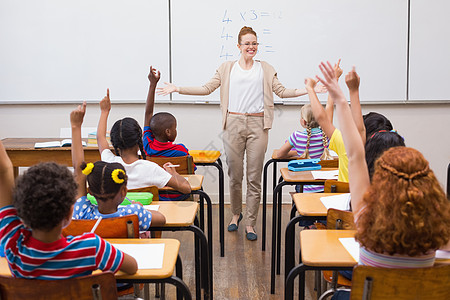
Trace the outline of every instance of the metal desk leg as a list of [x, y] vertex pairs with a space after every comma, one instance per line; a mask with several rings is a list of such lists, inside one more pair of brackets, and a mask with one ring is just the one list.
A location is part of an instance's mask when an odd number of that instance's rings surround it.
[[[175, 267], [175, 273], [177, 277], [181, 280], [182, 280], [182, 264], [181, 259], [179, 255], [180, 254], [178, 254]], [[182, 300], [182, 297], [181, 292], [182, 294], [181, 288], [177, 287], [177, 300]]]
[[[280, 269], [281, 261], [280, 263], [281, 257], [281, 237], [282, 239], [281, 232], [282, 210], [282, 189], [278, 194], [278, 201], [277, 205], [278, 205], [277, 230], [277, 275], [280, 275]], [[280, 177], [278, 181], [280, 184], [283, 180], [283, 179], [280, 175]]]
[[305, 282], [305, 273], [306, 269], [305, 269], [303, 264], [300, 264], [290, 271], [288, 275], [286, 280], [285, 293], [285, 300], [292, 300], [293, 298], [293, 289], [294, 281], [296, 276], [299, 275], [300, 283], [299, 282], [300, 288], [300, 290], [299, 299], [304, 300]]
[[281, 191], [283, 186], [289, 183], [287, 183], [283, 181], [275, 187], [273, 197], [273, 204], [272, 225], [272, 243], [271, 264], [271, 294], [275, 294], [275, 268], [276, 248], [276, 243], [277, 221], [277, 203], [278, 195]]
[[267, 176], [268, 178], [267, 172], [269, 165], [275, 160], [271, 159], [265, 163], [263, 170], [263, 180], [262, 209], [262, 251], [265, 251], [266, 241], [266, 225], [267, 227], [266, 216], [267, 196]]
[[225, 245], [224, 238], [224, 174], [221, 161], [220, 157], [214, 165], [218, 169], [219, 173], [219, 224], [220, 246], [220, 256], [224, 258], [224, 249]]

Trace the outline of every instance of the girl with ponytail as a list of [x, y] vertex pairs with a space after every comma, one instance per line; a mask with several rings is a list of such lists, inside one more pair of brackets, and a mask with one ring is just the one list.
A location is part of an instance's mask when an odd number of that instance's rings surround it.
[[[119, 206], [126, 197], [128, 177], [125, 169], [121, 164], [116, 162], [110, 163], [102, 161], [98, 161], [94, 163], [84, 163], [84, 153], [81, 141], [81, 125], [83, 121], [86, 107], [86, 103], [71, 113], [72, 141], [72, 163], [74, 168], [75, 178], [78, 185], [77, 194], [77, 200], [74, 206], [73, 215], [73, 219], [87, 219], [110, 218], [133, 214], [139, 215], [139, 227], [140, 231], [147, 231], [150, 226], [161, 226], [165, 224], [165, 216], [156, 211], [151, 212], [144, 209], [142, 205], [138, 204], [134, 204], [123, 206]], [[87, 198], [86, 179], [89, 185], [89, 192], [96, 198], [98, 205], [93, 205]]]
[[[328, 160], [333, 158], [329, 155], [328, 144], [328, 139], [324, 132], [320, 128], [318, 123], [315, 119], [310, 104], [307, 104], [302, 107], [301, 112], [300, 125], [305, 129], [301, 131], [295, 131], [278, 151], [276, 156], [280, 158], [296, 155], [306, 159], [313, 158], [319, 158], [322, 160]], [[303, 191], [304, 192], [323, 192], [323, 186], [317, 185], [305, 185]], [[295, 186], [298, 193], [299, 191], [299, 186]]]

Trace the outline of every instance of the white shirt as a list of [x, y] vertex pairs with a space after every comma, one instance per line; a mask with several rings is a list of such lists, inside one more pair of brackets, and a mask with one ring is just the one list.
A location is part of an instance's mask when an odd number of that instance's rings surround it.
[[229, 101], [228, 112], [249, 113], [259, 113], [264, 111], [263, 77], [263, 72], [260, 61], [254, 61], [251, 70], [243, 70], [237, 61], [233, 66], [230, 75]]
[[108, 149], [106, 149], [102, 152], [101, 157], [102, 161], [109, 162], [117, 162], [123, 165], [126, 171], [128, 177], [127, 188], [130, 189], [140, 188], [149, 186], [154, 185], [160, 188], [165, 187], [170, 179], [171, 179], [172, 175], [155, 163], [147, 160], [138, 159], [138, 160], [130, 164], [126, 164], [120, 156], [116, 156]]

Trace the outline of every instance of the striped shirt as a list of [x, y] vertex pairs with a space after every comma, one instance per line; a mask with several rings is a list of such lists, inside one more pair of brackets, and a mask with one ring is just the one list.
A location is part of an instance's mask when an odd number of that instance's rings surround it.
[[[147, 156], [154, 157], [174, 157], [185, 156], [189, 155], [188, 149], [182, 144], [176, 144], [170, 141], [166, 142], [160, 142], [155, 139], [150, 126], [145, 126], [143, 136], [143, 147], [145, 151]], [[184, 194], [175, 192], [167, 193], [164, 192], [159, 194], [159, 201], [181, 201], [186, 199], [190, 196]], [[194, 171], [196, 168], [194, 165]]]
[[361, 246], [360, 251], [359, 264], [368, 266], [384, 268], [420, 268], [431, 267], [434, 265], [435, 257], [435, 251], [430, 251], [430, 253], [424, 255], [413, 257], [404, 255], [400, 255], [396, 254], [395, 255], [383, 254], [377, 253], [369, 250]]
[[110, 244], [93, 233], [89, 233], [74, 237], [70, 236], [64, 237], [52, 243], [45, 243], [32, 237], [32, 231], [27, 229], [17, 215], [16, 210], [13, 206], [6, 206], [0, 209], [0, 245], [4, 250], [11, 272], [14, 277], [50, 280], [59, 279], [64, 279], [89, 275], [96, 269], [115, 272], [119, 270], [123, 262], [123, 253]]
[[[319, 128], [312, 128], [310, 137], [309, 152], [310, 158], [320, 158], [324, 150], [322, 137], [323, 138], [322, 130]], [[288, 140], [290, 144], [300, 157], [306, 150], [307, 140], [308, 135], [306, 129], [302, 131], [296, 131], [292, 133]], [[304, 193], [315, 193], [324, 191], [324, 187], [321, 185], [304, 185], [303, 190]]]

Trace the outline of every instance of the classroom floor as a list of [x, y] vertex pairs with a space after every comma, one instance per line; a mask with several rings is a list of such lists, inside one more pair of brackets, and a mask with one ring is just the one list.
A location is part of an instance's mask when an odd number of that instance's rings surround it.
[[[282, 264], [281, 275], [276, 275], [276, 294], [270, 295], [271, 223], [272, 210], [269, 204], [267, 211], [267, 237], [266, 252], [261, 250], [261, 207], [256, 230], [259, 235], [256, 242], [249, 242], [245, 236], [245, 224], [241, 223], [238, 232], [229, 233], [226, 228], [231, 217], [229, 205], [225, 206], [225, 257], [220, 257], [218, 217], [218, 205], [213, 205], [213, 238], [213, 269], [214, 299], [274, 299], [284, 299], [284, 230], [289, 219], [291, 205], [283, 205], [282, 213], [283, 239], [281, 260]], [[163, 232], [163, 238], [175, 238], [181, 241], [180, 255], [183, 265], [183, 279], [190, 289], [195, 300], [193, 234], [189, 232]], [[307, 272], [305, 299], [309, 300], [316, 299], [316, 293], [313, 288], [313, 272]], [[175, 290], [172, 286], [166, 285], [166, 299], [176, 299]], [[155, 299], [154, 285], [150, 285], [150, 298]], [[299, 246], [299, 228], [296, 232], [296, 250]], [[298, 298], [298, 279], [294, 291], [294, 297]], [[122, 297], [119, 299], [134, 299], [131, 297]]]

